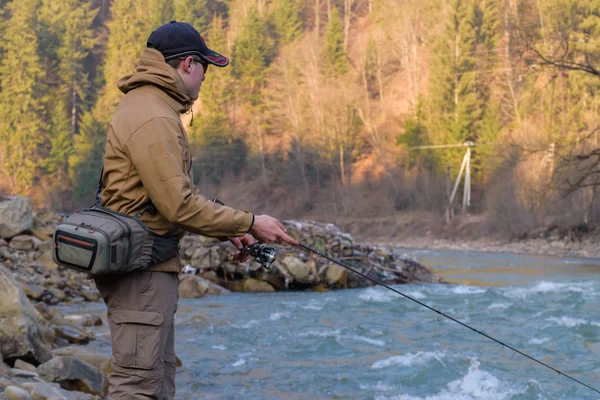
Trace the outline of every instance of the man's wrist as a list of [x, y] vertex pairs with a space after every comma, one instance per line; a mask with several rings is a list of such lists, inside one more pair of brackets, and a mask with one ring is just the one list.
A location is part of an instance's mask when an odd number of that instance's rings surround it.
[[255, 218], [254, 214], [250, 214], [252, 215], [252, 221], [248, 230], [247, 233], [251, 233], [250, 232], [252, 229], [254, 224]]

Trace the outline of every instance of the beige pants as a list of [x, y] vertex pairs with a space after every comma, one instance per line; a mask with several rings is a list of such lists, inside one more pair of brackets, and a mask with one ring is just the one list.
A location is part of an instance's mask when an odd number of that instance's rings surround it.
[[175, 367], [176, 360], [174, 346], [174, 315], [177, 309], [179, 277], [176, 273], [140, 271], [128, 274], [96, 278], [96, 284], [108, 308], [108, 319], [112, 340], [112, 372], [109, 377], [109, 400], [134, 399], [153, 399], [162, 400], [175, 398]]

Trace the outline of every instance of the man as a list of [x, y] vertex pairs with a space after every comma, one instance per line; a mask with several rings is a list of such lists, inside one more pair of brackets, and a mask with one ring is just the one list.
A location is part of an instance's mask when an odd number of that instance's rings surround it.
[[[210, 63], [220, 68], [228, 65], [228, 59], [207, 47], [201, 35], [189, 24], [173, 21], [156, 29], [149, 37], [135, 73], [122, 78], [117, 85], [125, 95], [116, 109], [108, 131], [102, 181], [102, 206], [129, 215], [141, 214], [142, 221], [157, 234], [177, 234], [183, 236], [185, 231], [212, 237], [228, 237], [238, 249], [255, 241], [297, 244], [286, 232], [280, 222], [267, 215], [254, 215], [207, 200], [193, 184], [190, 144], [179, 115], [188, 111], [197, 97]], [[173, 399], [175, 395], [174, 315], [177, 308], [180, 260], [178, 256], [146, 270], [123, 275], [95, 278], [108, 309], [108, 317], [112, 340], [112, 372], [110, 376], [109, 399]]]

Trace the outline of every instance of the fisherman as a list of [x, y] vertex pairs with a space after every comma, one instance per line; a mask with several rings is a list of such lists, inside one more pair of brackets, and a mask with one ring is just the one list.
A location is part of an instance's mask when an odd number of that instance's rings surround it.
[[[286, 234], [283, 225], [273, 217], [266, 215], [255, 215], [226, 206], [217, 200], [208, 200], [194, 184], [189, 140], [179, 115], [189, 111], [197, 98], [209, 66], [227, 67], [229, 59], [208, 47], [197, 29], [186, 23], [173, 21], [152, 31], [134, 73], [123, 77], [118, 83], [119, 89], [125, 94], [114, 112], [107, 136], [102, 185], [101, 203], [106, 208], [129, 215], [142, 214], [141, 221], [157, 234], [177, 234], [181, 237], [187, 232], [213, 237], [227, 237], [240, 250], [256, 241], [299, 244]], [[175, 399], [175, 383], [174, 315], [177, 310], [179, 275], [182, 266], [180, 256], [175, 257], [144, 270], [116, 276], [101, 276], [94, 279], [108, 309], [108, 319], [112, 340], [112, 372], [109, 378], [109, 399]], [[243, 261], [245, 256], [240, 253], [236, 258]]]

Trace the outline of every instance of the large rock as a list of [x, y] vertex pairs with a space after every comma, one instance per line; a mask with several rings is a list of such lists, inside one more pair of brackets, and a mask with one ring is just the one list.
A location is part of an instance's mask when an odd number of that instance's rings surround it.
[[269, 283], [251, 278], [248, 278], [242, 281], [242, 287], [244, 292], [273, 292], [276, 290]]
[[79, 392], [63, 390], [59, 384], [53, 383], [38, 382], [34, 383], [26, 383], [22, 384], [22, 387], [28, 390], [32, 396], [32, 400], [98, 400], [99, 398], [95, 395]]
[[94, 338], [92, 334], [81, 328], [69, 325], [53, 325], [57, 337], [65, 339], [70, 343], [81, 344], [87, 344], [90, 340]]
[[64, 348], [56, 349], [52, 352], [56, 356], [72, 356], [93, 366], [105, 373], [108, 374], [110, 371], [111, 356], [103, 353], [96, 353], [79, 346], [70, 346]]
[[0, 269], [0, 326], [0, 352], [4, 360], [11, 364], [18, 358], [35, 365], [48, 361], [52, 356], [49, 341], [53, 340], [53, 331], [48, 327], [48, 323], [36, 310], [14, 279], [6, 269]]
[[58, 356], [43, 364], [37, 368], [40, 377], [46, 381], [59, 383], [61, 387], [67, 390], [74, 390], [102, 396], [106, 395], [108, 384], [105, 374], [95, 367], [74, 357], [66, 356]]
[[0, 198], [0, 237], [5, 238], [10, 238], [32, 228], [33, 224], [33, 219], [31, 205], [29, 199], [25, 197], [13, 196], [15, 197], [4, 197]]
[[194, 275], [182, 275], [180, 279], [179, 288], [179, 298], [201, 298], [205, 297], [208, 291], [208, 286], [205, 280]]
[[32, 400], [30, 393], [26, 390], [16, 386], [8, 386], [5, 391], [4, 393], [6, 396], [8, 400]]
[[9, 247], [14, 250], [26, 251], [30, 251], [35, 248], [35, 244], [32, 236], [24, 235], [19, 235], [12, 238], [9, 243]]
[[311, 283], [316, 277], [315, 262], [309, 263], [305, 262], [298, 258], [291, 255], [287, 255], [281, 262], [281, 263], [286, 269], [289, 274], [293, 279], [295, 281], [302, 283]]
[[330, 264], [327, 268], [325, 274], [325, 279], [327, 283], [331, 286], [336, 286], [345, 287], [347, 283], [348, 270], [335, 264]]
[[26, 295], [28, 297], [35, 300], [39, 300], [42, 299], [43, 295], [45, 294], [45, 290], [44, 288], [40, 286], [35, 284], [29, 283], [20, 282], [20, 285], [23, 291]]

